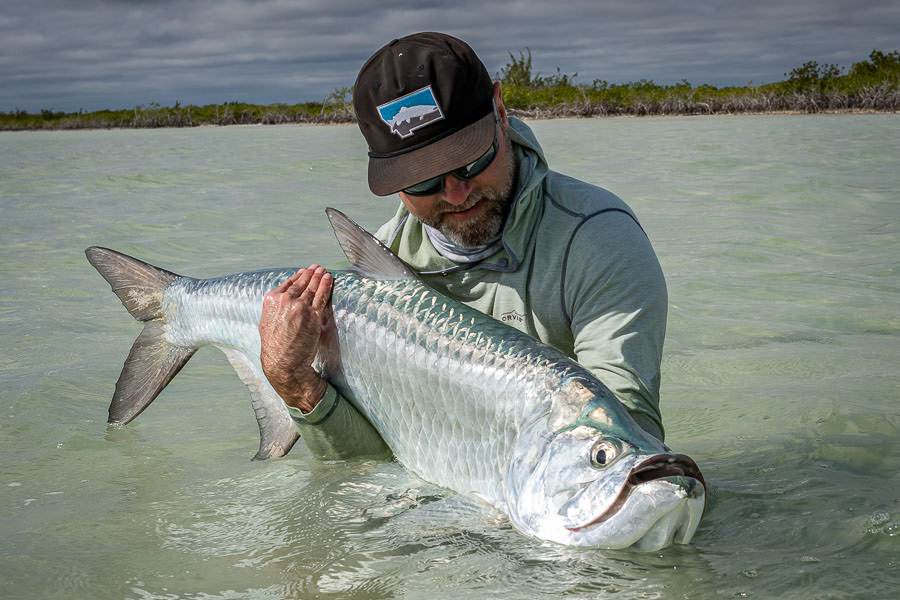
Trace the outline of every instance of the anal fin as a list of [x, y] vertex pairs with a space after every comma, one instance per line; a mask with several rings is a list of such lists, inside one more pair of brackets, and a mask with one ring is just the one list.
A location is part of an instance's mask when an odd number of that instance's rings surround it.
[[244, 353], [232, 348], [220, 347], [242, 381], [249, 389], [260, 435], [260, 446], [253, 460], [264, 460], [269, 458], [283, 456], [289, 452], [299, 437], [294, 424], [282, 400], [268, 382], [259, 374], [261, 368], [251, 362]]

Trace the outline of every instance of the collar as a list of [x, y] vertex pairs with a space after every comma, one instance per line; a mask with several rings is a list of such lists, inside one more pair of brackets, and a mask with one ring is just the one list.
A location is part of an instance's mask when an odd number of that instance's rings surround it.
[[500, 233], [486, 244], [474, 247], [461, 246], [453, 242], [437, 229], [423, 223], [426, 234], [438, 253], [456, 263], [474, 263], [485, 259], [497, 252], [502, 246]]

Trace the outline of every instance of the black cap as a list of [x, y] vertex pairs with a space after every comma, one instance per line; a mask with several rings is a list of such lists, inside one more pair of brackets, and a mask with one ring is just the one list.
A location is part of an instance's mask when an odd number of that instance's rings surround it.
[[485, 153], [493, 142], [495, 130], [493, 107], [493, 83], [486, 69], [474, 52], [465, 42], [446, 34], [425, 32], [394, 40], [376, 52], [362, 67], [355, 83], [353, 101], [359, 126], [369, 146], [368, 180], [371, 191], [377, 195], [388, 195], [425, 180], [442, 174], [472, 162]]

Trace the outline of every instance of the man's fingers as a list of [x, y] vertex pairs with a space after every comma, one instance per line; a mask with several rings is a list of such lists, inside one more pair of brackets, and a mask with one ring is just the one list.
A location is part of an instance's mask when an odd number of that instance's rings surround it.
[[282, 293], [286, 292], [288, 288], [292, 285], [295, 277], [299, 276], [299, 272], [293, 275], [277, 286], [270, 291], [270, 293]]
[[324, 268], [317, 265], [312, 265], [308, 270], [309, 276], [298, 280], [296, 284], [298, 287], [303, 285], [305, 282], [305, 289], [302, 290], [300, 296], [306, 301], [311, 303], [321, 282], [323, 275], [327, 272]]
[[317, 311], [321, 311], [329, 303], [333, 278], [324, 267], [314, 264], [304, 269], [301, 269], [266, 295], [265, 300], [270, 302], [275, 300], [276, 295], [283, 294], [293, 300], [299, 300], [303, 303], [309, 305]]
[[286, 293], [293, 297], [299, 297], [305, 292], [309, 286], [313, 276], [313, 272], [309, 269], [304, 269], [299, 272], [297, 277], [292, 281], [291, 285], [287, 288]]
[[272, 289], [270, 293], [285, 293], [308, 269], [299, 269], [299, 270], [273, 289]]
[[312, 300], [312, 305], [314, 309], [320, 311], [326, 308], [329, 302], [331, 294], [333, 278], [330, 273], [324, 272], [320, 274], [319, 283], [315, 291], [315, 294]]

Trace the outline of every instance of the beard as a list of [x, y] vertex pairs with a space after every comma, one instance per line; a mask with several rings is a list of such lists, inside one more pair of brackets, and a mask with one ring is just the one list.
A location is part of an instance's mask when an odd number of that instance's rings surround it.
[[[465, 248], [477, 248], [488, 244], [498, 237], [510, 211], [513, 199], [513, 187], [517, 177], [517, 163], [508, 135], [505, 139], [506, 148], [504, 153], [507, 176], [499, 188], [486, 186], [474, 188], [464, 204], [456, 206], [441, 201], [429, 215], [417, 216], [420, 221], [438, 230], [453, 243]], [[481, 202], [480, 215], [475, 218], [461, 222], [446, 217], [449, 213], [460, 212], [470, 209]]]

